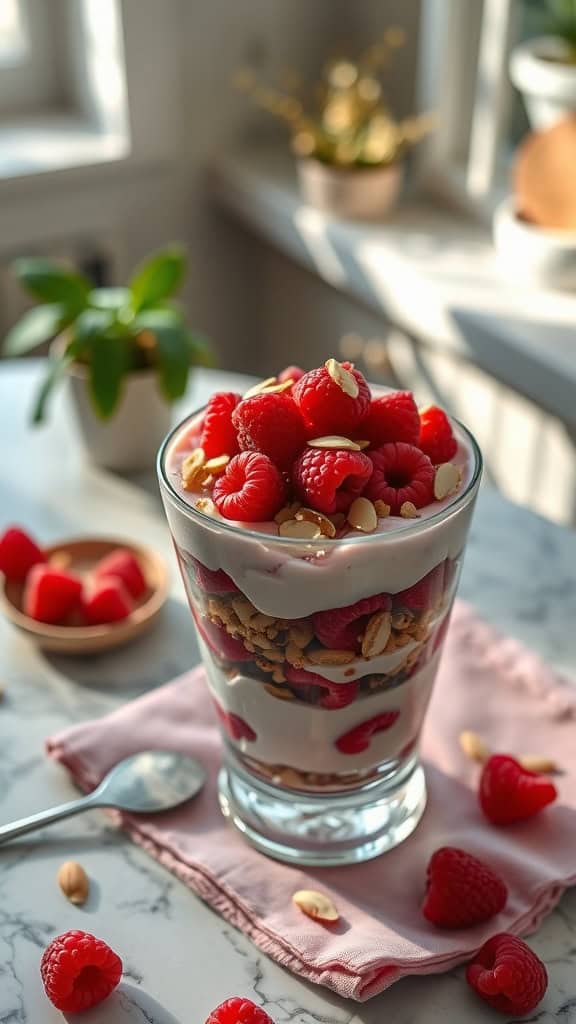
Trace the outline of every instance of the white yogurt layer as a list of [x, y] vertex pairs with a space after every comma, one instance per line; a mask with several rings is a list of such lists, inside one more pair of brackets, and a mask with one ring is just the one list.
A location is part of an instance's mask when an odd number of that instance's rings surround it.
[[[222, 707], [244, 719], [256, 733], [256, 741], [230, 741], [240, 750], [250, 757], [268, 764], [289, 766], [301, 771], [331, 773], [367, 770], [389, 759], [397, 757], [402, 750], [419, 732], [431, 693], [440, 653], [434, 655], [427, 665], [399, 687], [360, 698], [343, 709], [331, 710], [294, 701], [281, 701], [268, 693], [261, 682], [239, 674], [230, 679], [217, 667], [209, 653], [204, 647], [205, 663], [210, 689]], [[390, 729], [373, 735], [368, 749], [356, 754], [342, 754], [335, 745], [338, 737], [384, 711], [398, 711], [400, 716]]]

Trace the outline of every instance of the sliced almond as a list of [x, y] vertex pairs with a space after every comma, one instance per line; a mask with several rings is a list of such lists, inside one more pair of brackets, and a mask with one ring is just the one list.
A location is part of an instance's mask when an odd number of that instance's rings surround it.
[[356, 440], [356, 444], [357, 444], [360, 450], [364, 450], [370, 447], [371, 442], [368, 440], [363, 439], [361, 440]]
[[350, 525], [361, 532], [370, 533], [376, 529], [378, 524], [378, 519], [374, 504], [365, 497], [360, 497], [355, 499], [347, 513], [347, 520]]
[[312, 625], [309, 623], [303, 623], [293, 622], [289, 630], [289, 641], [295, 646], [301, 649], [305, 649], [312, 640], [314, 636], [314, 631]]
[[377, 499], [374, 503], [374, 505], [378, 518], [386, 518], [390, 516], [391, 510], [391, 506], [380, 499]]
[[348, 664], [357, 658], [354, 651], [322, 648], [307, 653], [307, 660], [313, 664], [331, 666]]
[[544, 756], [536, 755], [524, 755], [518, 758], [519, 762], [526, 770], [544, 774], [559, 774], [559, 769], [557, 763], [553, 760]]
[[75, 905], [83, 905], [87, 900], [89, 893], [90, 885], [88, 877], [84, 869], [78, 862], [72, 861], [67, 861], [61, 865], [57, 877], [59, 886], [69, 902]]
[[234, 597], [231, 603], [233, 609], [241, 623], [245, 626], [251, 625], [251, 621], [258, 613], [257, 609], [248, 599], [243, 596]]
[[183, 485], [186, 489], [191, 489], [195, 484], [196, 477], [204, 465], [205, 461], [205, 454], [203, 448], [195, 448], [183, 461], [181, 467], [181, 477]]
[[309, 440], [307, 443], [308, 447], [319, 449], [335, 449], [360, 451], [360, 447], [357, 442], [343, 436], [335, 435], [328, 435]]
[[405, 518], [418, 518], [418, 513], [416, 508], [414, 504], [409, 501], [405, 501], [401, 506], [400, 511], [400, 515]]
[[284, 521], [279, 527], [279, 535], [283, 537], [313, 540], [320, 538], [322, 533], [318, 525], [314, 523], [295, 519]]
[[214, 475], [222, 473], [226, 468], [230, 460], [230, 456], [223, 454], [222, 455], [212, 458], [206, 461], [203, 467], [204, 470]]
[[358, 383], [352, 373], [334, 358], [331, 358], [326, 361], [325, 366], [330, 376], [343, 392], [354, 399], [358, 397], [359, 393], [359, 388]]
[[293, 502], [284, 507], [278, 512], [274, 518], [274, 521], [279, 525], [287, 521], [295, 518], [295, 514], [301, 507], [301, 502]]
[[484, 742], [480, 735], [470, 730], [466, 730], [461, 733], [459, 737], [460, 746], [465, 755], [475, 762], [484, 763], [490, 756], [490, 750]]
[[209, 498], [201, 498], [196, 501], [195, 506], [199, 511], [209, 516], [218, 517], [219, 515], [213, 501]]
[[336, 529], [332, 522], [324, 515], [318, 511], [306, 508], [300, 508], [295, 515], [295, 519], [313, 523], [317, 525], [323, 535], [329, 538], [333, 538], [336, 533]]
[[334, 904], [330, 898], [324, 894], [320, 892], [312, 890], [300, 890], [293, 894], [292, 900], [295, 905], [306, 915], [315, 920], [322, 922], [335, 922], [339, 920], [339, 914]]
[[243, 400], [259, 394], [265, 389], [278, 383], [277, 378], [275, 377], [270, 377], [252, 386], [243, 396]]
[[370, 658], [381, 654], [385, 649], [389, 639], [391, 630], [391, 616], [389, 612], [385, 611], [381, 611], [373, 614], [367, 624], [362, 644], [362, 653], [365, 658]]
[[457, 491], [460, 481], [460, 470], [452, 463], [448, 462], [442, 464], [437, 467], [434, 480], [434, 495], [437, 500], [441, 500], [453, 494]]

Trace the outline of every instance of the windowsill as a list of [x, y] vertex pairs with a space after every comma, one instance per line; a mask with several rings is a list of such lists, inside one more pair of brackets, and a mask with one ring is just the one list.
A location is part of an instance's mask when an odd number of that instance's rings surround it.
[[576, 428], [576, 334], [576, 295], [543, 290], [505, 278], [499, 268], [488, 229], [463, 216], [434, 206], [430, 201], [408, 199], [384, 225], [337, 220], [307, 205], [300, 198], [292, 161], [283, 153], [266, 149], [224, 154], [213, 169], [212, 188], [219, 203], [269, 243], [337, 289], [355, 297], [421, 341], [438, 349], [458, 353]]
[[49, 115], [39, 118], [32, 118], [11, 123], [4, 123], [0, 128], [0, 181], [21, 180], [52, 172], [113, 162], [124, 159], [129, 155], [130, 145], [127, 136], [122, 133], [103, 133], [91, 127], [79, 117], [60, 115]]

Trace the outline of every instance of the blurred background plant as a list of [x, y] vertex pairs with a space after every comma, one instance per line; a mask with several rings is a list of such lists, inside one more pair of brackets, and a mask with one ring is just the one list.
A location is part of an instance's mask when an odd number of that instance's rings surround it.
[[119, 405], [126, 376], [150, 368], [156, 371], [160, 392], [167, 402], [173, 402], [185, 393], [190, 367], [194, 365], [213, 365], [207, 340], [188, 329], [184, 308], [173, 297], [185, 278], [186, 258], [183, 248], [170, 246], [156, 252], [136, 269], [127, 287], [93, 288], [87, 277], [77, 271], [48, 259], [18, 259], [12, 267], [20, 284], [38, 303], [26, 311], [4, 338], [5, 355], [22, 355], [61, 335], [52, 350], [45, 375], [33, 409], [33, 422], [40, 423], [45, 418], [47, 403], [52, 392], [73, 362], [87, 367], [89, 392], [94, 410], [103, 421], [112, 417]]
[[394, 52], [405, 44], [405, 35], [402, 29], [390, 28], [356, 60], [340, 58], [330, 60], [323, 69], [321, 80], [313, 86], [310, 97], [298, 72], [287, 72], [281, 89], [261, 84], [253, 70], [243, 69], [235, 77], [236, 87], [251, 97], [258, 106], [284, 121], [289, 127], [293, 152], [300, 157], [310, 157], [326, 164], [348, 168], [388, 167], [400, 160], [407, 148], [420, 140], [432, 128], [433, 116], [425, 114], [396, 121], [390, 111], [384, 95], [381, 77], [391, 62]]

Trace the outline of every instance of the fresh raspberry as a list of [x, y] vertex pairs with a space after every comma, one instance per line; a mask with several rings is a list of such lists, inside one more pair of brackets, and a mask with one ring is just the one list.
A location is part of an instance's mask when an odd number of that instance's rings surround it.
[[229, 575], [222, 570], [210, 570], [195, 558], [192, 558], [192, 562], [195, 580], [198, 586], [203, 590], [211, 594], [215, 594], [230, 593], [239, 589]]
[[223, 727], [230, 737], [237, 741], [245, 739], [249, 742], [254, 742], [257, 738], [257, 734], [247, 722], [240, 716], [232, 712], [227, 711], [214, 699], [215, 708], [219, 719]]
[[510, 1017], [523, 1016], [533, 1011], [543, 998], [548, 984], [548, 975], [544, 964], [523, 940], [509, 933], [499, 933], [491, 938], [482, 946], [468, 966], [466, 972], [466, 980], [478, 995], [496, 1010]]
[[371, 401], [367, 416], [358, 429], [363, 438], [370, 440], [375, 445], [381, 445], [391, 442], [403, 442], [417, 446], [420, 433], [420, 418], [414, 398], [410, 391], [397, 391], [376, 398]]
[[293, 399], [285, 393], [263, 393], [243, 400], [233, 412], [232, 422], [237, 432], [239, 446], [241, 451], [257, 451], [267, 455], [280, 469], [288, 469], [296, 456], [305, 444], [307, 435], [303, 419]]
[[346, 393], [330, 375], [325, 366], [308, 372], [298, 381], [292, 390], [293, 396], [307, 425], [311, 437], [335, 434], [341, 436], [350, 436], [367, 414], [371, 398], [369, 386], [361, 373], [345, 362], [341, 364], [355, 379], [358, 386], [358, 394], [355, 398]]
[[462, 928], [489, 920], [504, 908], [508, 895], [506, 886], [499, 876], [485, 863], [463, 850], [448, 846], [438, 849], [432, 856], [427, 867], [427, 889], [422, 911], [424, 917], [433, 924], [442, 928]]
[[372, 462], [374, 471], [364, 493], [366, 497], [373, 501], [380, 499], [390, 506], [392, 515], [398, 515], [404, 502], [412, 502], [416, 508], [421, 508], [433, 501], [434, 468], [427, 456], [414, 446], [403, 442], [393, 442], [369, 452], [368, 456]]
[[262, 522], [272, 520], [281, 507], [285, 499], [285, 485], [280, 472], [268, 456], [255, 452], [242, 452], [231, 460], [224, 473], [215, 483], [212, 497], [218, 510], [224, 518], [245, 522]]
[[344, 683], [338, 683], [328, 680], [316, 673], [286, 665], [284, 669], [287, 680], [294, 688], [307, 691], [312, 687], [318, 687], [322, 692], [317, 704], [325, 709], [336, 710], [345, 707], [352, 703], [357, 697], [359, 686], [358, 682], [354, 680]]
[[9, 581], [23, 581], [32, 567], [36, 564], [46, 562], [46, 556], [31, 537], [24, 531], [17, 527], [11, 527], [6, 530], [0, 538], [0, 570]]
[[88, 625], [97, 625], [118, 622], [128, 617], [133, 609], [133, 604], [130, 594], [120, 579], [113, 577], [104, 577], [96, 581], [96, 583], [83, 603], [83, 613]]
[[105, 942], [84, 931], [75, 930], [64, 933], [52, 940], [45, 950], [41, 962], [41, 975], [47, 997], [57, 1009], [65, 1013], [74, 1013], [89, 1009], [105, 1000], [117, 986], [120, 980], [123, 968], [121, 959]]
[[277, 378], [280, 383], [283, 383], [284, 381], [291, 380], [295, 383], [303, 377], [306, 371], [296, 365], [289, 365], [279, 374]]
[[420, 611], [439, 605], [441, 600], [444, 588], [445, 563], [441, 562], [411, 587], [395, 595], [395, 601], [402, 606], [411, 610]]
[[381, 713], [353, 728], [345, 733], [336, 740], [335, 745], [341, 753], [350, 755], [360, 753], [370, 748], [372, 735], [390, 729], [396, 722], [401, 712], [395, 710]]
[[372, 464], [369, 458], [361, 452], [339, 449], [324, 449], [306, 448], [295, 462], [292, 471], [292, 477], [296, 495], [309, 507], [326, 514], [337, 512], [346, 512], [354, 499], [360, 495], [372, 474]]
[[391, 605], [391, 599], [386, 593], [361, 600], [350, 606], [318, 612], [313, 615], [313, 623], [317, 638], [326, 648], [359, 651], [361, 645], [360, 637], [371, 615], [380, 610], [390, 611]]
[[246, 650], [241, 640], [228, 634], [224, 628], [199, 615], [193, 610], [194, 619], [200, 634], [209, 647], [219, 658], [235, 662], [253, 661], [254, 655]]
[[213, 395], [208, 402], [204, 415], [200, 444], [208, 459], [224, 454], [231, 456], [235, 455], [239, 450], [235, 429], [232, 423], [232, 415], [237, 405], [242, 399], [241, 394], [220, 392]]
[[452, 431], [449, 419], [444, 411], [436, 406], [431, 406], [420, 413], [420, 435], [417, 443], [422, 452], [426, 454], [434, 465], [440, 464], [451, 460], [457, 452], [457, 442]]
[[27, 575], [22, 602], [25, 614], [38, 621], [50, 624], [60, 624], [80, 602], [82, 593], [82, 582], [80, 578], [71, 573], [52, 568], [47, 564], [36, 564]]
[[204, 1024], [275, 1024], [266, 1012], [248, 999], [240, 997], [235, 997], [225, 1001], [213, 1010]]
[[97, 564], [94, 575], [98, 580], [107, 577], [114, 577], [119, 579], [134, 599], [142, 597], [148, 589], [148, 585], [140, 564], [134, 553], [127, 549], [118, 548], [105, 557]]
[[552, 781], [542, 775], [526, 769], [513, 757], [505, 755], [493, 755], [486, 761], [481, 775], [479, 787], [479, 803], [486, 818], [494, 824], [505, 825], [528, 819], [556, 800], [558, 791]]
[[442, 645], [448, 631], [451, 617], [451, 609], [444, 617], [434, 633], [432, 641], [432, 653], [435, 653]]

